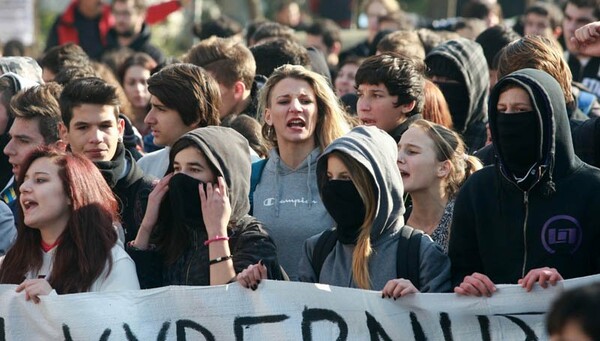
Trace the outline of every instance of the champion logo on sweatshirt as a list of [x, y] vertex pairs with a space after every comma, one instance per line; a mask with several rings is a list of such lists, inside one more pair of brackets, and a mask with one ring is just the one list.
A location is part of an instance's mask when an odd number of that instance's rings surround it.
[[[296, 207], [299, 205], [308, 205], [309, 201], [303, 197], [302, 198], [294, 199], [281, 199], [279, 202], [280, 205], [292, 204]], [[276, 198], [268, 198], [263, 201], [263, 206], [272, 206], [276, 204]], [[318, 202], [314, 200], [313, 199], [312, 204], [317, 204]]]

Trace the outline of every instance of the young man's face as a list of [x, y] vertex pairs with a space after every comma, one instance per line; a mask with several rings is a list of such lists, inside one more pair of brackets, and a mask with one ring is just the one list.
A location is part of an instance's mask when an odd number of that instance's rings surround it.
[[139, 33], [142, 28], [144, 20], [144, 13], [140, 13], [139, 9], [136, 9], [131, 1], [121, 2], [123, 1], [117, 1], [112, 4], [112, 12], [115, 19], [115, 24], [114, 28], [119, 36], [127, 37], [131, 37]]
[[124, 130], [124, 120], [115, 118], [115, 107], [110, 105], [88, 104], [83, 104], [73, 108], [73, 114], [64, 138], [69, 145], [73, 153], [82, 154], [92, 161], [111, 161], [115, 155], [119, 139], [122, 135]]
[[357, 105], [358, 116], [362, 125], [374, 125], [387, 132], [391, 132], [406, 119], [406, 115], [402, 110], [403, 106], [395, 106], [398, 100], [398, 96], [394, 96], [390, 95], [386, 86], [382, 83], [376, 85], [368, 84], [359, 84], [357, 91], [358, 98]]
[[574, 32], [579, 28], [589, 23], [600, 20], [594, 16], [594, 7], [578, 7], [571, 3], [568, 3], [565, 8], [564, 12], [563, 29], [563, 33], [566, 44], [569, 51], [574, 54], [577, 54], [578, 52], [575, 46], [571, 43], [570, 38], [574, 36]]
[[21, 166], [30, 153], [39, 146], [46, 145], [44, 137], [40, 132], [38, 119], [25, 119], [18, 117], [16, 117], [9, 131], [11, 139], [5, 147], [3, 151], [9, 158], [9, 162], [12, 166], [13, 174], [17, 177]]
[[329, 50], [327, 46], [325, 44], [322, 36], [318, 35], [307, 34], [306, 37], [305, 42], [305, 46], [310, 47], [314, 47], [322, 52], [326, 59], [329, 54]]
[[150, 102], [152, 106], [144, 121], [151, 129], [155, 144], [161, 146], [172, 146], [179, 137], [195, 128], [197, 123], [186, 125], [183, 121], [178, 111], [167, 107], [156, 97], [152, 95]]
[[524, 35], [538, 35], [546, 37], [550, 37], [553, 36], [553, 30], [549, 18], [546, 16], [535, 13], [530, 13], [525, 16], [523, 24], [524, 26]]

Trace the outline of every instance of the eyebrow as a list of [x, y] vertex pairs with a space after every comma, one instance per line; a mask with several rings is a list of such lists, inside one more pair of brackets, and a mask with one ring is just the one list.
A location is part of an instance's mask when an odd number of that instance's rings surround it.
[[[197, 166], [203, 168], [205, 168], [201, 163], [197, 162], [186, 162], [188, 163], [183, 163], [190, 166]], [[180, 163], [176, 161], [173, 161], [174, 165], [180, 165]]]
[[42, 171], [41, 171], [34, 172], [34, 175], [38, 175], [40, 174], [45, 175], [49, 175], [49, 173], [47, 172]]

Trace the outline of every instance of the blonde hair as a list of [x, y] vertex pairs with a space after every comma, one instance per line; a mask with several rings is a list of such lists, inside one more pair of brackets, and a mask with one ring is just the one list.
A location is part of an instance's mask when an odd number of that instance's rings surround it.
[[314, 135], [315, 141], [322, 151], [334, 140], [342, 136], [350, 130], [349, 118], [336, 95], [323, 76], [308, 70], [302, 66], [286, 64], [277, 68], [269, 78], [261, 90], [259, 97], [258, 109], [258, 113], [261, 113], [263, 123], [262, 130], [262, 134], [266, 141], [277, 147], [277, 141], [275, 128], [264, 121], [264, 111], [271, 106], [271, 93], [276, 84], [284, 79], [289, 78], [306, 81], [311, 87], [315, 94], [317, 105], [317, 121]]
[[[367, 290], [371, 288], [371, 282], [369, 272], [368, 262], [372, 252], [370, 237], [373, 223], [375, 219], [377, 205], [377, 201], [374, 190], [375, 186], [372, 176], [364, 166], [354, 159], [341, 151], [332, 151], [327, 157], [334, 156], [338, 157], [346, 167], [357, 190], [365, 206], [365, 218], [360, 228], [360, 233], [353, 251], [352, 262], [352, 271], [354, 281], [359, 288]], [[320, 176], [325, 177], [318, 183], [325, 184], [327, 175], [324, 171]]]
[[471, 174], [484, 167], [477, 157], [467, 154], [464, 141], [456, 132], [441, 125], [421, 119], [414, 122], [411, 126], [415, 126], [421, 129], [433, 140], [436, 157], [438, 162], [450, 161], [451, 166], [451, 170], [446, 179], [446, 186], [445, 191], [447, 198], [454, 198], [462, 185]]

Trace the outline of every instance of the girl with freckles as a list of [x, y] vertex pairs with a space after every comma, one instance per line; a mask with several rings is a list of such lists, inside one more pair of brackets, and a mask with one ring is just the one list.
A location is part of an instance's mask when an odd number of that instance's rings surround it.
[[117, 242], [117, 234], [112, 222], [118, 221], [117, 202], [96, 166], [84, 157], [63, 153], [42, 147], [31, 154], [21, 169], [19, 189], [19, 201], [21, 210], [18, 221], [18, 234], [15, 244], [0, 261], [0, 284], [19, 284], [16, 291], [25, 293], [25, 299], [39, 303], [41, 296], [53, 293], [63, 294], [98, 291], [111, 291], [139, 289], [135, 266], [132, 260]]

